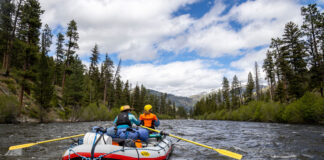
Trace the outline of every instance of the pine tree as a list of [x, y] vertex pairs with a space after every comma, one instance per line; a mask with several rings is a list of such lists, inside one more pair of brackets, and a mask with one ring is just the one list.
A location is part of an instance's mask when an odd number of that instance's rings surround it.
[[288, 58], [287, 60], [290, 65], [289, 69], [288, 69], [290, 72], [286, 74], [289, 86], [288, 90], [291, 96], [298, 98], [300, 98], [305, 92], [308, 87], [307, 78], [306, 79], [307, 71], [305, 58], [307, 55], [304, 50], [303, 42], [301, 40], [302, 33], [300, 31], [297, 25], [292, 22], [290, 22], [286, 24], [283, 37], [283, 52]]
[[90, 62], [89, 75], [90, 79], [89, 80], [89, 95], [90, 103], [95, 102], [100, 103], [98, 102], [99, 98], [99, 93], [100, 83], [99, 70], [97, 64], [98, 64], [99, 56], [98, 46], [96, 44], [92, 50], [92, 54], [90, 58]]
[[78, 39], [79, 39], [79, 35], [77, 31], [77, 25], [75, 21], [73, 20], [68, 24], [68, 28], [66, 34], [67, 38], [67, 42], [66, 44], [67, 50], [65, 54], [65, 63], [63, 72], [62, 85], [62, 89], [64, 93], [64, 87], [66, 76], [66, 74], [70, 72], [69, 68], [70, 64], [73, 59], [73, 55], [74, 55], [76, 49], [79, 49], [79, 47], [77, 43]]
[[[131, 104], [131, 99], [129, 85], [129, 81], [127, 80], [124, 87], [123, 92], [123, 99], [122, 104]], [[150, 104], [152, 104], [151, 101]]]
[[0, 20], [1, 42], [0, 41], [1, 46], [1, 50], [5, 51], [4, 52], [3, 59], [3, 65], [2, 67], [4, 71], [6, 68], [7, 58], [6, 58], [9, 54], [9, 47], [11, 39], [11, 36], [13, 28], [12, 23], [13, 25], [12, 19], [14, 12], [15, 5], [14, 4], [12, 0], [4, 0], [0, 5]]
[[245, 97], [246, 101], [245, 101], [246, 103], [251, 101], [253, 100], [253, 96], [254, 82], [251, 72], [249, 72], [248, 77], [248, 81], [246, 86]]
[[232, 105], [233, 109], [239, 108], [240, 104], [239, 98], [240, 94], [241, 87], [240, 89], [239, 81], [236, 75], [234, 75], [232, 83], [231, 94]]
[[226, 109], [231, 110], [230, 101], [230, 89], [229, 82], [226, 77], [223, 77], [222, 88], [222, 92], [224, 105]]
[[[286, 60], [289, 58], [289, 54], [288, 56], [286, 51], [285, 53], [283, 45], [284, 43], [282, 39], [278, 38], [275, 39], [272, 39], [271, 42], [270, 48], [272, 48], [275, 61], [275, 72], [277, 75], [278, 86], [277, 89], [278, 89], [280, 82], [281, 86], [280, 89], [283, 89], [279, 92], [281, 93], [280, 96], [277, 94], [276, 95], [276, 97], [287, 100], [288, 98], [287, 90], [288, 86], [288, 77], [290, 77], [291, 71], [289, 66], [289, 62]], [[276, 91], [276, 93], [280, 93], [277, 91]]]
[[256, 99], [259, 100], [260, 100], [260, 92], [259, 77], [259, 71], [257, 62], [255, 62], [255, 83], [256, 95]]
[[64, 40], [64, 35], [60, 33], [59, 32], [57, 36], [56, 51], [55, 68], [55, 70], [54, 77], [55, 75], [54, 82], [57, 86], [58, 85], [60, 84], [58, 83], [62, 81], [62, 72], [64, 68], [63, 63], [65, 58], [64, 57], [64, 50], [63, 46]]
[[47, 53], [49, 52], [49, 48], [52, 43], [51, 39], [52, 37], [51, 30], [48, 26], [47, 24], [46, 24], [42, 34], [42, 38], [41, 49], [42, 51], [41, 58], [39, 66], [39, 70], [35, 84], [34, 90], [35, 92], [35, 96], [36, 100], [40, 107], [40, 111], [39, 115], [40, 117], [40, 121], [43, 122], [44, 121], [44, 117], [50, 107], [50, 104], [49, 104], [51, 100], [53, 95], [53, 91], [54, 87], [52, 81], [52, 74], [50, 66], [49, 68]]
[[138, 85], [137, 84], [134, 90], [133, 97], [132, 95], [133, 99], [133, 106], [135, 110], [135, 112], [140, 113], [142, 110], [140, 99], [141, 95], [140, 94], [140, 89]]
[[115, 90], [114, 94], [115, 96], [115, 101], [114, 99], [115, 105], [113, 106], [117, 107], [119, 107], [126, 104], [121, 103], [123, 102], [123, 82], [121, 81], [119, 75], [116, 79]]
[[224, 109], [223, 101], [222, 96], [222, 92], [220, 88], [217, 92], [217, 96], [218, 110]]
[[273, 56], [272, 52], [268, 50], [266, 54], [266, 59], [264, 59], [264, 61], [263, 68], [266, 74], [266, 78], [265, 78], [268, 82], [269, 87], [270, 99], [273, 100], [274, 86], [276, 85], [275, 82], [275, 71], [274, 67]]
[[159, 113], [161, 114], [165, 114], [166, 110], [166, 104], [167, 104], [166, 100], [167, 94], [165, 93], [161, 93], [160, 98], [160, 106], [159, 111], [160, 109]]
[[23, 70], [20, 74], [22, 78], [20, 81], [21, 89], [19, 97], [20, 104], [22, 107], [23, 103], [23, 97], [25, 90], [29, 90], [31, 89], [27, 86], [31, 86], [30, 81], [31, 80], [33, 80], [35, 76], [31, 70], [31, 68], [36, 62], [37, 58], [37, 54], [39, 51], [39, 47], [38, 47], [41, 24], [40, 15], [44, 12], [41, 9], [39, 2], [36, 0], [27, 0], [23, 6], [22, 7], [22, 11], [20, 17], [20, 21], [19, 36], [25, 50], [22, 54], [19, 55], [21, 60], [23, 60]]
[[113, 73], [112, 72], [113, 68], [113, 64], [112, 60], [108, 57], [108, 54], [106, 54], [105, 61], [102, 63], [104, 63], [102, 71], [103, 72], [104, 80], [104, 93], [103, 98], [104, 104], [106, 104], [106, 100], [108, 96], [108, 93], [112, 93], [109, 91], [111, 90], [110, 86], [112, 86], [112, 77]]
[[[16, 31], [18, 24], [18, 19], [20, 15], [21, 11], [22, 5], [23, 0], [19, 0], [15, 6], [14, 1], [10, 0], [6, 0], [0, 4], [0, 28], [1, 32], [0, 49], [3, 48], [4, 54], [2, 58], [3, 58], [3, 64], [2, 68], [4, 69], [6, 77], [7, 76], [9, 76], [10, 63], [13, 50], [13, 46], [14, 42], [16, 39]], [[1, 44], [3, 44], [3, 47], [1, 47]]]
[[146, 103], [147, 91], [143, 84], [142, 83], [141, 87], [140, 91], [141, 89], [140, 100], [140, 106], [143, 107], [145, 106], [147, 102]]
[[[320, 88], [321, 95], [324, 96], [324, 90], [323, 92], [324, 84], [324, 55], [323, 57], [324, 51], [323, 43], [324, 35], [324, 28], [323, 23], [324, 25], [323, 12], [321, 16], [321, 14], [318, 9], [316, 5], [317, 4], [310, 4], [306, 7], [302, 7], [301, 10], [301, 14], [303, 17], [303, 25], [301, 26], [302, 32], [306, 37], [306, 40], [304, 41], [305, 47], [306, 45], [307, 52], [310, 56], [310, 62], [311, 66], [310, 70], [312, 82], [311, 84], [310, 82], [311, 88]], [[320, 48], [322, 49], [322, 53], [320, 52]]]
[[63, 93], [63, 101], [65, 106], [71, 107], [72, 111], [72, 115], [71, 116], [72, 118], [76, 118], [76, 114], [77, 112], [80, 108], [82, 104], [82, 100], [84, 95], [84, 70], [84, 66], [81, 61], [78, 57], [76, 57], [72, 59], [70, 64], [72, 72], [70, 76], [67, 77], [66, 82], [66, 87], [64, 92]]

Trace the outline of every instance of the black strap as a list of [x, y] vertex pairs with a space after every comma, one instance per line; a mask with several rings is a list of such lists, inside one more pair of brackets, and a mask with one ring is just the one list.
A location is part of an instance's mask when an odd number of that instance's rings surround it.
[[93, 160], [94, 156], [94, 154], [95, 148], [98, 143], [104, 135], [104, 134], [106, 131], [107, 130], [101, 127], [99, 127], [98, 129], [97, 127], [96, 134], [100, 134], [100, 136], [93, 146], [92, 145], [91, 154], [91, 160]]
[[105, 134], [101, 134], [100, 136], [93, 146], [91, 150], [91, 160], [93, 160], [94, 156], [94, 154], [95, 148], [98, 143], [103, 136]]

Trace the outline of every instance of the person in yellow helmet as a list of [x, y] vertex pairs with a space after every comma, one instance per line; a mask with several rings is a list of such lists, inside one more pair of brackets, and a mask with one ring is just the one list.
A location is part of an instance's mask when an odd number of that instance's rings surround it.
[[149, 104], [148, 104], [144, 106], [144, 113], [140, 115], [139, 119], [141, 122], [141, 124], [147, 127], [151, 128], [155, 129], [154, 128], [159, 126], [160, 124], [159, 120], [156, 115], [152, 113], [152, 106]]

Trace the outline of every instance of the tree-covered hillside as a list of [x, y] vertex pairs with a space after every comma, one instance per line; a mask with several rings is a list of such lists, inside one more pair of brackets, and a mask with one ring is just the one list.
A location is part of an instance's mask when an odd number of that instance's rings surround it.
[[[131, 92], [129, 81], [123, 82], [119, 74], [120, 64], [117, 69], [107, 53], [102, 61], [99, 59], [102, 52], [109, 52], [100, 50], [100, 46], [93, 42], [93, 49], [91, 50], [90, 65], [88, 69], [78, 57], [79, 41], [78, 25], [76, 21], [72, 20], [65, 26], [66, 30], [64, 32], [53, 35], [52, 29], [47, 24], [43, 24], [40, 17], [45, 11], [42, 9], [38, 0], [3, 0], [0, 4], [0, 62], [1, 66], [0, 85], [0, 97], [1, 101], [0, 110], [0, 122], [10, 122], [27, 120], [31, 118], [38, 119], [42, 122], [45, 121], [73, 121], [112, 120], [119, 112], [120, 106], [128, 104], [134, 107], [136, 114], [141, 113], [145, 104], [152, 104], [155, 112], [162, 118], [176, 118], [176, 107], [174, 103], [166, 100], [165, 96], [158, 97], [148, 93], [144, 86], [136, 86], [133, 92]], [[49, 56], [51, 43], [55, 45], [54, 56]], [[57, 37], [57, 41], [53, 42], [53, 36]]]
[[268, 83], [268, 89], [263, 91], [260, 87], [260, 72], [261, 68], [255, 61], [255, 71], [248, 73], [248, 80], [245, 86], [245, 91], [242, 90], [242, 84], [235, 75], [231, 84], [226, 77], [223, 78], [222, 89], [219, 89], [217, 93], [212, 94], [196, 103], [192, 115], [201, 119], [219, 119], [242, 120], [280, 122], [307, 123], [324, 123], [324, 49], [324, 12], [320, 12], [316, 4], [311, 4], [301, 8], [301, 14], [303, 18], [303, 23], [301, 27], [292, 22], [288, 22], [284, 27], [284, 34], [280, 37], [275, 37], [271, 39], [271, 43], [267, 52], [262, 68], [266, 75], [265, 79]]

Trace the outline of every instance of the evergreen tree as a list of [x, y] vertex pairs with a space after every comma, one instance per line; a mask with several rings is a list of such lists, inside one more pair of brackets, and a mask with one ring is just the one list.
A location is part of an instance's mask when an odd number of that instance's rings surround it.
[[77, 45], [78, 38], [79, 40], [79, 35], [77, 31], [77, 25], [75, 21], [73, 20], [68, 24], [68, 28], [66, 34], [67, 38], [67, 42], [66, 44], [67, 50], [65, 54], [65, 63], [63, 72], [62, 85], [62, 89], [64, 93], [64, 86], [67, 72], [68, 73], [70, 73], [69, 67], [72, 60], [73, 60], [73, 56], [75, 52], [75, 50], [79, 48], [78, 43]]
[[217, 92], [217, 96], [218, 110], [224, 109], [223, 101], [222, 96], [222, 92], [220, 88]]
[[0, 32], [1, 30], [0, 39], [1, 37], [0, 44], [0, 50], [3, 50], [4, 55], [3, 56], [3, 65], [2, 67], [5, 72], [5, 76], [9, 76], [9, 73], [11, 57], [13, 53], [13, 45], [16, 39], [16, 31], [18, 24], [18, 17], [20, 17], [21, 9], [22, 4], [23, 0], [19, 0], [15, 6], [14, 1], [10, 0], [4, 0], [0, 5]]
[[98, 64], [99, 56], [98, 46], [96, 44], [92, 50], [92, 54], [90, 58], [90, 62], [89, 75], [90, 79], [89, 80], [89, 95], [90, 103], [95, 102], [97, 102], [98, 104], [99, 97], [100, 79], [99, 74], [99, 70], [97, 64]]
[[231, 94], [232, 105], [233, 109], [235, 109], [239, 108], [240, 104], [239, 98], [240, 94], [240, 90], [241, 90], [239, 83], [239, 81], [236, 75], [234, 75], [232, 83]]
[[224, 103], [225, 108], [231, 110], [230, 101], [230, 89], [229, 82], [226, 77], [223, 77], [222, 88], [222, 92]]
[[177, 116], [178, 114], [180, 118], [184, 118], [187, 119], [187, 115], [188, 117], [187, 112], [183, 106], [179, 106], [181, 107], [178, 107]]
[[132, 95], [133, 99], [133, 106], [135, 110], [135, 112], [140, 113], [142, 110], [140, 99], [141, 95], [140, 94], [140, 89], [138, 85], [137, 84], [134, 90], [133, 97]]
[[[275, 71], [277, 75], [278, 83], [282, 84], [281, 85], [280, 96], [277, 94], [276, 95], [276, 97], [283, 99], [288, 99], [287, 91], [288, 81], [288, 76], [289, 78], [291, 73], [290, 69], [289, 64], [287, 60], [289, 57], [287, 54], [287, 52], [284, 52], [283, 41], [282, 39], [278, 38], [274, 39], [273, 40], [272, 38], [270, 47], [271, 49], [272, 47], [275, 60]], [[277, 93], [279, 93], [277, 90], [276, 93]]]
[[65, 106], [69, 106], [72, 111], [72, 115], [71, 116], [72, 118], [76, 118], [77, 115], [76, 114], [77, 112], [80, 108], [82, 104], [82, 101], [84, 93], [84, 70], [84, 66], [81, 61], [78, 57], [76, 57], [71, 60], [72, 63], [70, 63], [72, 72], [70, 76], [67, 77], [66, 82], [66, 87], [64, 92], [63, 93], [63, 101]]
[[106, 100], [108, 96], [108, 93], [111, 93], [112, 88], [109, 86], [112, 86], [112, 77], [113, 73], [112, 72], [113, 68], [113, 64], [112, 60], [108, 57], [108, 54], [106, 54], [102, 71], [103, 72], [104, 80], [104, 93], [103, 98], [104, 104], [106, 104]]
[[115, 96], [115, 105], [113, 106], [118, 107], [119, 107], [126, 104], [121, 103], [123, 102], [123, 82], [121, 81], [119, 75], [116, 79], [115, 90], [114, 94]]
[[290, 22], [286, 24], [283, 37], [283, 52], [288, 58], [287, 60], [291, 67], [288, 69], [290, 72], [286, 74], [289, 86], [288, 90], [290, 94], [294, 97], [299, 98], [303, 95], [308, 87], [307, 78], [306, 79], [307, 72], [306, 63], [305, 59], [307, 55], [304, 51], [304, 47], [302, 42], [301, 39], [302, 34], [299, 29], [297, 25], [292, 22]]
[[147, 91], [143, 84], [141, 86], [140, 103], [140, 106], [143, 107], [145, 106], [147, 102], [146, 103]]
[[52, 37], [51, 30], [48, 26], [47, 24], [46, 24], [42, 34], [42, 39], [41, 48], [42, 52], [39, 66], [39, 70], [35, 84], [34, 90], [35, 92], [35, 96], [36, 100], [40, 107], [40, 111], [39, 115], [40, 117], [40, 121], [43, 122], [44, 121], [44, 117], [50, 107], [50, 102], [52, 98], [53, 94], [53, 89], [54, 87], [52, 81], [52, 74], [50, 66], [49, 68], [47, 53], [49, 52], [49, 48], [52, 43], [51, 39]]
[[65, 58], [64, 57], [64, 50], [63, 46], [64, 40], [64, 35], [62, 33], [58, 33], [57, 37], [56, 50], [55, 68], [55, 70], [54, 77], [55, 75], [54, 81], [55, 85], [59, 85], [59, 81], [60, 83], [62, 80], [62, 72], [64, 68], [63, 63]]
[[[123, 99], [122, 104], [131, 104], [131, 99], [129, 85], [129, 81], [127, 80], [124, 87], [123, 92]], [[152, 104], [151, 101], [150, 104]]]
[[23, 62], [23, 69], [21, 73], [20, 74], [22, 78], [20, 81], [21, 89], [19, 97], [20, 104], [22, 107], [23, 103], [23, 96], [26, 89], [29, 92], [30, 89], [29, 86], [32, 86], [30, 80], [36, 79], [33, 71], [31, 71], [31, 67], [36, 63], [37, 59], [37, 54], [39, 51], [39, 47], [38, 47], [41, 24], [40, 15], [44, 12], [41, 9], [39, 2], [36, 0], [27, 0], [23, 6], [22, 7], [22, 11], [20, 17], [20, 21], [19, 36], [24, 48], [24, 52], [20, 54], [20, 58]]
[[[309, 54], [311, 67], [310, 69], [311, 73], [311, 77], [312, 83], [309, 84], [311, 84], [311, 88], [320, 88], [321, 95], [323, 96], [324, 94], [323, 87], [324, 89], [324, 58], [323, 54], [324, 54], [323, 42], [324, 37], [323, 14], [320, 13], [316, 5], [317, 4], [310, 4], [306, 7], [302, 7], [301, 10], [301, 14], [303, 17], [303, 25], [301, 26], [302, 32], [306, 37], [306, 39], [304, 42], [305, 46], [306, 44], [307, 53]], [[320, 49], [322, 49], [322, 53], [321, 54]]]
[[167, 103], [166, 100], [167, 94], [165, 93], [161, 93], [160, 100], [160, 108], [158, 109], [160, 109], [159, 113], [161, 114], [165, 114], [166, 112], [166, 107]]
[[0, 42], [2, 53], [4, 53], [3, 58], [3, 65], [2, 67], [4, 71], [6, 68], [7, 58], [6, 58], [9, 54], [9, 47], [11, 39], [10, 40], [13, 28], [12, 23], [13, 25], [12, 18], [14, 13], [15, 7], [15, 6], [12, 0], [4, 0], [0, 5], [0, 22], [1, 40]]
[[257, 62], [255, 62], [255, 83], [256, 95], [256, 99], [259, 100], [260, 100], [260, 92], [259, 77], [259, 71]]
[[264, 61], [263, 68], [266, 74], [266, 78], [265, 78], [268, 82], [269, 87], [270, 99], [273, 100], [274, 86], [275, 84], [276, 86], [275, 79], [275, 71], [274, 67], [273, 56], [272, 52], [268, 50], [266, 54], [266, 59]]
[[246, 101], [244, 102], [251, 102], [249, 101], [253, 100], [253, 96], [254, 82], [251, 72], [249, 72], [248, 77], [248, 81], [246, 86], [245, 97]]

